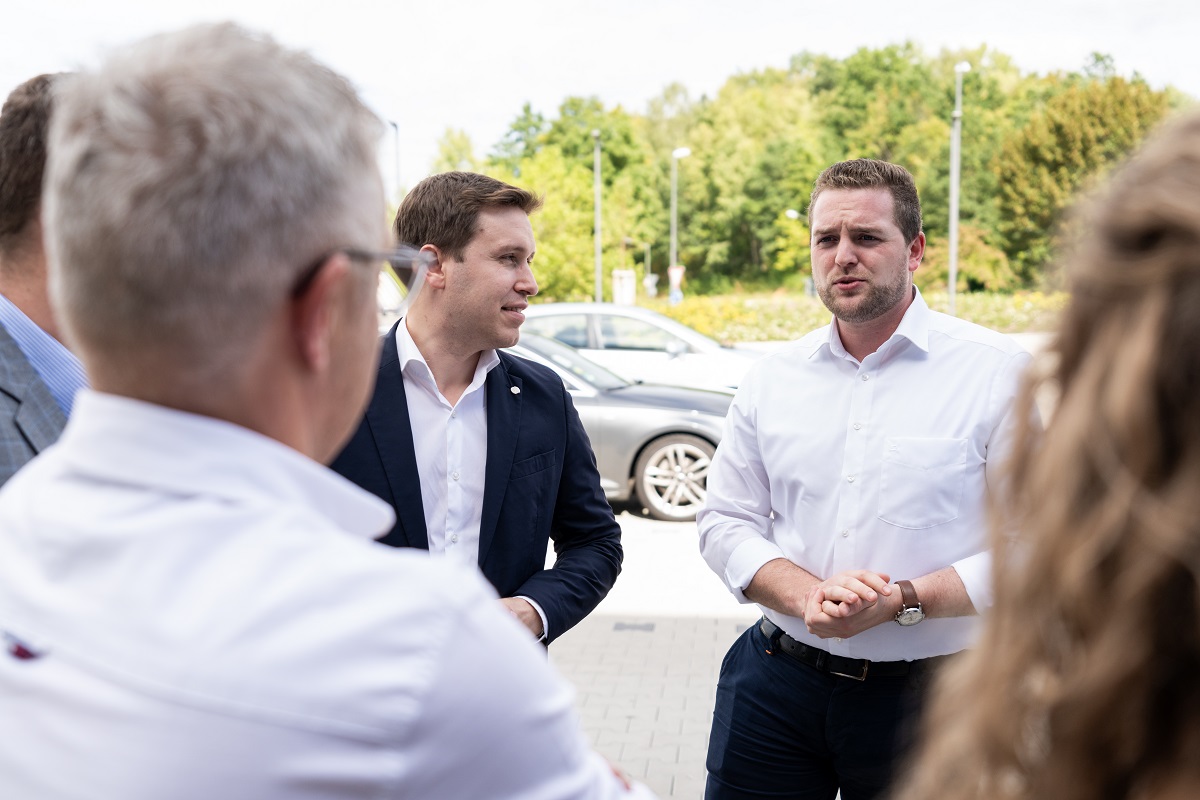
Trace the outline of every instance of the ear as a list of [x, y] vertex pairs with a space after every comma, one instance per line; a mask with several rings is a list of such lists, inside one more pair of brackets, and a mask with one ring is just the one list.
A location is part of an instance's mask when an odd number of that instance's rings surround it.
[[445, 266], [447, 259], [445, 251], [435, 245], [426, 244], [421, 248], [421, 252], [430, 254], [433, 258], [425, 273], [425, 285], [431, 289], [444, 289], [446, 282]]
[[908, 258], [908, 262], [907, 266], [910, 273], [915, 272], [921, 263], [925, 249], [926, 235], [921, 231], [909, 246]]
[[291, 334], [299, 359], [307, 369], [313, 372], [323, 372], [328, 369], [332, 360], [331, 338], [339, 315], [345, 307], [345, 294], [349, 287], [351, 265], [347, 256], [341, 253], [333, 253], [321, 266], [305, 290], [291, 298]]

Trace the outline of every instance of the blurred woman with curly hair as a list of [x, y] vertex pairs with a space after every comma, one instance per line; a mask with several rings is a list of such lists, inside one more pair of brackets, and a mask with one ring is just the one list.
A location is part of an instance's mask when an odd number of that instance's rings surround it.
[[996, 597], [979, 644], [943, 675], [929, 709], [913, 768], [896, 795], [901, 800], [1047, 798], [1051, 800], [1200, 797], [1200, 238], [1200, 113], [1168, 125], [1117, 173], [1101, 197], [1087, 205], [1067, 273], [1071, 297], [1042, 373], [1029, 376], [1021, 401], [1029, 412], [1036, 394], [1051, 389], [1057, 397], [1057, 411], [1043, 433], [1024, 430], [996, 510], [994, 530], [1020, 532], [996, 536]]

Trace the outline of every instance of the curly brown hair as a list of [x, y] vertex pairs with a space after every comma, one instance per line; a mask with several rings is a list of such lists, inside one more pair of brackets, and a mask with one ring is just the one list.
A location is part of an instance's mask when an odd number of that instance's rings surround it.
[[1043, 435], [1024, 429], [994, 510], [994, 531], [1020, 531], [1012, 536], [995, 533], [996, 597], [979, 644], [944, 675], [930, 707], [915, 768], [896, 796], [902, 800], [965, 798], [1052, 798], [1056, 800], [1200, 796], [1200, 457], [1200, 113], [1169, 125], [1115, 175], [1103, 195], [1084, 207], [1081, 240], [1067, 266], [1071, 298], [1042, 370], [1028, 377], [1020, 402], [1027, 413], [1040, 389], [1057, 393], [1057, 410]]

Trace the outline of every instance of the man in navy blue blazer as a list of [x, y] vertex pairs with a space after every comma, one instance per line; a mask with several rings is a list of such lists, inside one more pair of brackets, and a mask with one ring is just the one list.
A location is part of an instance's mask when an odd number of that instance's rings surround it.
[[[393, 227], [399, 240], [421, 247], [431, 258], [424, 285], [407, 314], [386, 334], [374, 394], [360, 427], [331, 467], [394, 506], [398, 523], [380, 542], [393, 546], [423, 548], [448, 558], [477, 564], [507, 607], [538, 639], [548, 643], [582, 620], [606, 596], [621, 568], [620, 530], [601, 488], [593, 451], [569, 395], [559, 377], [547, 367], [498, 351], [517, 342], [528, 298], [538, 291], [532, 268], [535, 246], [529, 215], [542, 204], [535, 195], [483, 175], [449, 171], [423, 180], [403, 200]], [[557, 553], [553, 568], [544, 568], [549, 541]]]

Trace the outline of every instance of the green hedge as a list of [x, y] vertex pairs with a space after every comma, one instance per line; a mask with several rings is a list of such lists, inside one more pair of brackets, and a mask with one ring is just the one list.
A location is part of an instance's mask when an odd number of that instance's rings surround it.
[[[808, 332], [829, 322], [830, 314], [817, 298], [792, 291], [782, 290], [767, 294], [733, 294], [714, 296], [689, 296], [673, 307], [662, 297], [653, 299], [639, 298], [639, 304], [656, 310], [727, 344], [743, 342], [788, 340], [798, 338]], [[1067, 294], [1028, 291], [1008, 294], [977, 292], [959, 294], [956, 299], [957, 316], [1005, 333], [1048, 331], [1053, 327], [1059, 311], [1065, 306]], [[931, 308], [944, 312], [948, 310], [948, 293], [931, 292], [923, 294]]]

